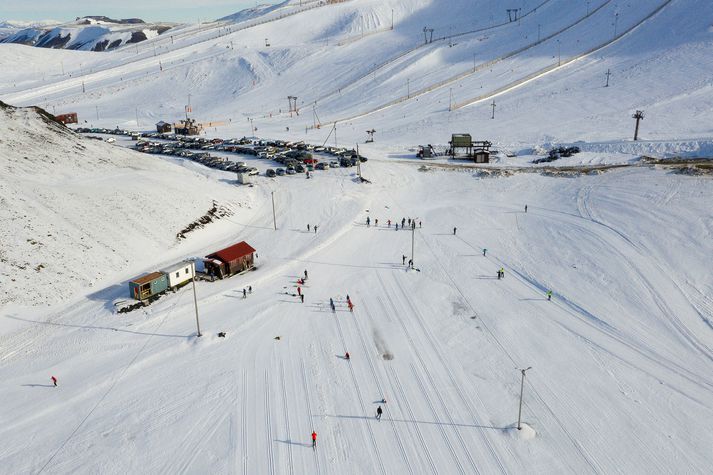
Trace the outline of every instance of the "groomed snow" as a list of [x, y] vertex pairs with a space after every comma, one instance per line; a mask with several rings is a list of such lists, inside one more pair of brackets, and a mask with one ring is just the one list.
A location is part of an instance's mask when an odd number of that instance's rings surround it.
[[[137, 51], [110, 53], [50, 52], [0, 44], [0, 62], [14, 69], [0, 80], [0, 99], [16, 105], [36, 104], [60, 112], [77, 111], [85, 125], [150, 129], [155, 121], [180, 119], [189, 96], [197, 120], [226, 120], [207, 136], [241, 137], [257, 126], [259, 136], [360, 147], [369, 184], [360, 183], [352, 167], [256, 181], [254, 187], [236, 186], [232, 176], [180, 159], [146, 155], [56, 131], [25, 109], [0, 118], [2, 167], [2, 260], [41, 257], [46, 269], [26, 268], [21, 286], [0, 275], [3, 294], [13, 298], [0, 306], [0, 467], [8, 473], [684, 473], [709, 472], [713, 410], [713, 188], [710, 174], [685, 175], [671, 166], [642, 162], [640, 155], [693, 158], [711, 155], [709, 2], [591, 2], [575, 6], [566, 0], [524, 1], [522, 22], [497, 26], [505, 13], [500, 1], [351, 1], [320, 6], [260, 25], [222, 22], [184, 27], [173, 43], [159, 35]], [[112, 302], [127, 295], [129, 278], [245, 240], [258, 250], [257, 270], [222, 281], [196, 283], [202, 337], [197, 338], [192, 287], [168, 294], [144, 309], [116, 315]], [[479, 168], [415, 160], [416, 144], [442, 144], [460, 131], [495, 142], [498, 162]], [[448, 112], [450, 87], [459, 102], [488, 90], [500, 89], [556, 60], [558, 38], [564, 60], [605, 39], [617, 12], [620, 31], [639, 25], [608, 47], [487, 100]], [[413, 88], [429, 87], [471, 68], [530, 44], [540, 24], [542, 37], [565, 28], [562, 35], [445, 86], [388, 106]], [[175, 242], [176, 231], [208, 210], [213, 199], [233, 206], [235, 214]], [[535, 167], [529, 162], [558, 144], [578, 144], [582, 154]], [[427, 23], [443, 34], [481, 27], [490, 29], [418, 47]], [[524, 384], [522, 430], [516, 430], [521, 369], [531, 367]], [[635, 109], [646, 111], [639, 142], [631, 141]], [[286, 95], [303, 99], [300, 116], [288, 117]], [[25, 239], [52, 233], [41, 254]], [[134, 200], [152, 202], [144, 218], [132, 215]], [[388, 105], [382, 110], [336, 124], [336, 139], [330, 122]], [[56, 73], [60, 57], [72, 64], [73, 77]], [[419, 223], [413, 233], [393, 226], [410, 217]], [[310, 275], [298, 301], [296, 283], [306, 269]], [[71, 281], [57, 271], [64, 262], [78, 275]], [[375, 143], [363, 144], [370, 128], [377, 130]], [[252, 158], [262, 171], [276, 163]], [[607, 68], [613, 73], [610, 87], [603, 88]], [[316, 451], [311, 448], [311, 431], [318, 432]], [[406, 267], [413, 245], [415, 269]], [[322, 128], [306, 130], [320, 117]]]

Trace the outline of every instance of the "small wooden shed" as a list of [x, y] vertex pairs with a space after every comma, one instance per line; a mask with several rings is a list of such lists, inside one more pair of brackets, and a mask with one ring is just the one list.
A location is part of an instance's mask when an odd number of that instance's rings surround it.
[[70, 113], [62, 114], [55, 116], [56, 119], [66, 125], [67, 124], [77, 124], [78, 122], [78, 117], [76, 112], [72, 112]]
[[206, 271], [209, 275], [221, 278], [227, 277], [253, 268], [254, 264], [254, 257], [255, 249], [244, 241], [206, 256], [204, 263]]
[[192, 262], [182, 261], [161, 270], [162, 273], [166, 274], [168, 281], [168, 288], [174, 288], [179, 287], [192, 280], [194, 274], [193, 271], [193, 267]]
[[161, 121], [156, 124], [156, 129], [158, 133], [171, 133], [172, 129], [172, 125], [163, 121]]
[[147, 300], [154, 296], [163, 292], [168, 288], [168, 280], [165, 274], [161, 272], [154, 272], [135, 278], [129, 282], [130, 292], [130, 297], [142, 301]]

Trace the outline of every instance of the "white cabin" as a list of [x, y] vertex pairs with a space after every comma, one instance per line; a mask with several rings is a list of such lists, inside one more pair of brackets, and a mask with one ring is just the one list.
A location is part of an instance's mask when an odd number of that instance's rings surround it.
[[183, 261], [161, 270], [161, 272], [167, 275], [168, 281], [168, 287], [171, 288], [178, 286], [192, 279], [193, 277], [193, 270], [191, 262]]

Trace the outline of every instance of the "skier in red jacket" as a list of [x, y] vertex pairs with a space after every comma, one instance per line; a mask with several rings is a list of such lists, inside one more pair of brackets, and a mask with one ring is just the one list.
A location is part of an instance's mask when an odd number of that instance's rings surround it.
[[313, 431], [311, 435], [312, 439], [312, 445], [313, 449], [317, 447], [316, 446], [317, 435], [315, 431]]
[[51, 381], [52, 381], [54, 386], [56, 387], [57, 385], [57, 378], [53, 376], [51, 376]]

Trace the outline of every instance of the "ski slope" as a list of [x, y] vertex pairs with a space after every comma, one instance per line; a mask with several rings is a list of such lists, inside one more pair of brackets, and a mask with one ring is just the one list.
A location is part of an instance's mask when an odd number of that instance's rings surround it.
[[[84, 125], [148, 130], [159, 120], [177, 121], [189, 101], [198, 121], [226, 121], [206, 136], [257, 136], [360, 148], [367, 185], [349, 167], [270, 179], [260, 175], [252, 187], [234, 186], [234, 176], [181, 159], [138, 154], [112, 145], [50, 130], [28, 110], [1, 117], [3, 157], [0, 196], [5, 210], [1, 264], [29, 261], [21, 280], [5, 272], [0, 279], [5, 301], [0, 302], [0, 471], [10, 473], [369, 473], [708, 473], [713, 439], [708, 422], [713, 420], [713, 231], [711, 174], [689, 175], [640, 160], [640, 156], [700, 158], [711, 154], [710, 4], [701, 0], [652, 2], [523, 0], [521, 21], [507, 22], [500, 1], [354, 0], [332, 4], [287, 2], [272, 10], [250, 10], [209, 24], [176, 26], [174, 39], [160, 36], [113, 53], [54, 51], [0, 44], [0, 100], [19, 106], [39, 105], [51, 112], [77, 111]], [[202, 337], [197, 338], [193, 291], [188, 286], [128, 315], [113, 313], [114, 300], [127, 297], [127, 280], [190, 256], [201, 256], [243, 239], [258, 250], [257, 270], [227, 280], [195, 284]], [[423, 170], [415, 157], [416, 144], [444, 144], [459, 131], [492, 141], [501, 152], [492, 164], [476, 168], [437, 160]], [[176, 230], [206, 211], [214, 199], [232, 206], [235, 214], [176, 241]], [[543, 166], [529, 162], [559, 144], [577, 143], [581, 153]], [[645, 110], [640, 141], [631, 142], [635, 109]], [[516, 430], [522, 368], [526, 368], [521, 431]], [[39, 252], [26, 241], [42, 231], [53, 235]], [[133, 199], [152, 202], [145, 216], [132, 216]], [[300, 115], [285, 113], [288, 94], [299, 96]], [[413, 232], [393, 227], [409, 217], [420, 223]], [[425, 25], [435, 28], [433, 43], [422, 44]], [[301, 304], [295, 282], [308, 270]], [[277, 164], [248, 157], [261, 171]], [[363, 144], [370, 128], [377, 129], [375, 143]], [[32, 270], [41, 261], [49, 272]]]

